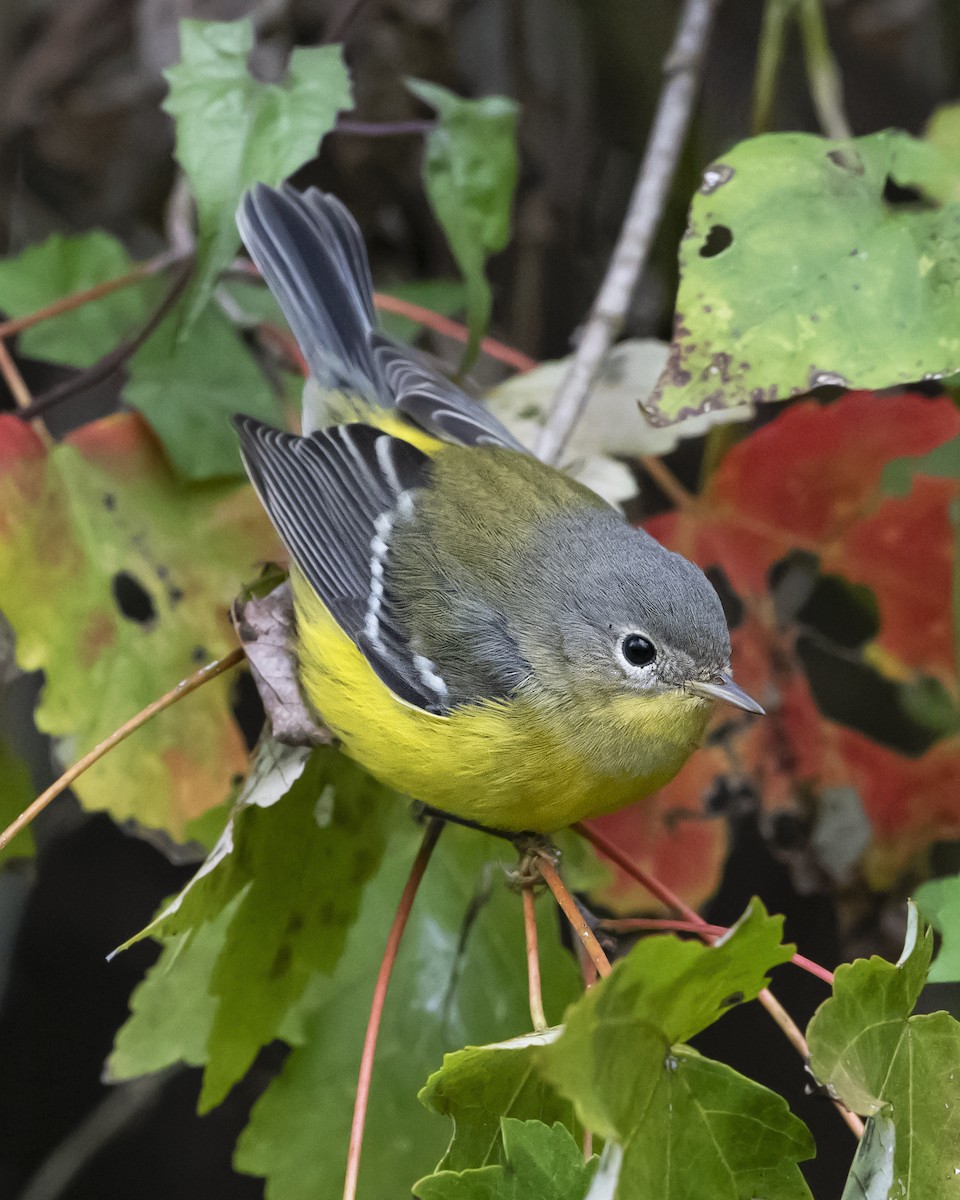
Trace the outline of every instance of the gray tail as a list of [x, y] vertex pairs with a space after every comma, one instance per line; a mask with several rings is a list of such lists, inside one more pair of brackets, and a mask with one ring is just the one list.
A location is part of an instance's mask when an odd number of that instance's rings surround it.
[[259, 183], [246, 193], [237, 212], [237, 224], [248, 251], [279, 303], [305, 357], [311, 374], [321, 387], [357, 393], [370, 403], [381, 404], [370, 335], [376, 324], [369, 266], [361, 233], [348, 211], [337, 199], [314, 188], [302, 194], [285, 183], [279, 191]]

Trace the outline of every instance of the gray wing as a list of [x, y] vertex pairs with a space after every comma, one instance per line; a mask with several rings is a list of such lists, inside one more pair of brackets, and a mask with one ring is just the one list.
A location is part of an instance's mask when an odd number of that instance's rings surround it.
[[278, 191], [260, 183], [247, 192], [237, 212], [237, 223], [247, 248], [280, 305], [319, 387], [358, 395], [369, 404], [395, 408], [417, 426], [441, 439], [466, 445], [496, 445], [524, 452], [525, 448], [479, 403], [409, 350], [398, 345], [376, 329], [371, 276], [361, 232], [345, 207], [334, 197], [313, 189], [301, 194], [287, 184]]
[[280, 432], [247, 416], [234, 417], [246, 468], [266, 510], [301, 573], [345, 632], [352, 638], [383, 682], [402, 701], [440, 715], [448, 710], [447, 686], [436, 667], [410, 647], [397, 614], [390, 586], [390, 536], [396, 522], [409, 520], [414, 510], [416, 490], [428, 485], [429, 458], [410, 444], [366, 425], [353, 424], [322, 430], [305, 437]]

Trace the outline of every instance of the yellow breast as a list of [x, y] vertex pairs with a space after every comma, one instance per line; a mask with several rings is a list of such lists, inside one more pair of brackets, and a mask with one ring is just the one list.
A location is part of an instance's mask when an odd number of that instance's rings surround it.
[[[465, 706], [444, 717], [431, 714], [395, 698], [307, 584], [293, 573], [302, 687], [310, 704], [342, 743], [343, 750], [383, 782], [439, 810], [502, 831], [552, 832], [583, 818], [617, 809], [654, 791], [673, 777], [700, 739], [707, 712], [664, 696], [643, 709], [635, 696], [600, 713], [585, 713], [581, 729], [562, 726], [524, 698]], [[623, 756], [596, 753], [599, 731], [625, 748]]]

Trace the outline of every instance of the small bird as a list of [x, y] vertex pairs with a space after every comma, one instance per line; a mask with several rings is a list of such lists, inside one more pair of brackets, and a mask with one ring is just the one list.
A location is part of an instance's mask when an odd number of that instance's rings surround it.
[[282, 308], [309, 366], [302, 437], [275, 429], [245, 415], [234, 418], [248, 475], [290, 556], [301, 688], [311, 709], [341, 742], [342, 749], [381, 781], [447, 815], [497, 831], [546, 834], [645, 797], [670, 780], [698, 745], [716, 701], [756, 713], [764, 710], [731, 680], [729, 633], [718, 595], [699, 568], [628, 523], [595, 493], [533, 457], [482, 405], [377, 329], [369, 267], [360, 231], [343, 205], [329, 194], [257, 185], [242, 200], [237, 219], [243, 240]]

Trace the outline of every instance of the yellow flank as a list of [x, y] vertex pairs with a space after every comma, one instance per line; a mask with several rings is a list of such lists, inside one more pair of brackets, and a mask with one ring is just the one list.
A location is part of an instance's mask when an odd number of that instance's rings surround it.
[[549, 711], [539, 711], [522, 694], [504, 703], [487, 702], [455, 708], [448, 716], [437, 716], [405, 703], [391, 693], [305, 581], [294, 570], [293, 579], [302, 685], [309, 703], [340, 741], [345, 752], [385, 783], [433, 807], [496, 830], [552, 832], [585, 817], [613, 811], [656, 790], [673, 777], [699, 741], [711, 706], [677, 692], [650, 698], [631, 693], [604, 704], [604, 712], [584, 712], [576, 727]]

